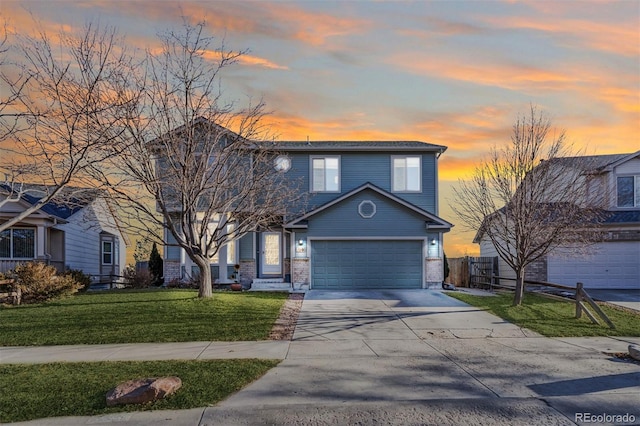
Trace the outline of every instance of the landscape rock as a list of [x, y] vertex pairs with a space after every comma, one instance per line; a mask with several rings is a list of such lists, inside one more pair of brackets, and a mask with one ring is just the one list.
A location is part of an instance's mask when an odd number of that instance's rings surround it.
[[640, 345], [629, 345], [628, 348], [629, 355], [634, 359], [640, 361]]
[[149, 378], [131, 380], [120, 384], [108, 392], [106, 396], [106, 400], [107, 406], [123, 405], [128, 404], [143, 404], [164, 398], [174, 393], [182, 386], [181, 378], [174, 376], [169, 377]]

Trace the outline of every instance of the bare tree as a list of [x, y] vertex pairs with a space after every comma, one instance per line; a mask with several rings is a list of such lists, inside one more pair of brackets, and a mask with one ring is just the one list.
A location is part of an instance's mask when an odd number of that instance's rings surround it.
[[532, 105], [528, 115], [519, 116], [514, 125], [510, 144], [502, 148], [493, 147], [488, 158], [480, 163], [470, 180], [460, 180], [458, 188], [454, 189], [455, 203], [451, 203], [451, 208], [469, 229], [477, 231], [483, 238], [488, 238], [498, 254], [516, 274], [514, 305], [520, 305], [522, 301], [526, 267], [556, 248], [564, 248], [571, 251], [583, 250], [599, 237], [594, 227], [602, 218], [603, 199], [594, 191], [590, 174], [593, 169], [590, 157], [574, 155], [566, 141], [565, 131], [554, 133], [550, 119]]
[[0, 225], [0, 231], [13, 226], [49, 202], [64, 204], [82, 196], [72, 187], [95, 187], [97, 182], [92, 179], [93, 170], [108, 157], [115, 154], [111, 144], [120, 136], [114, 130], [117, 117], [114, 113], [131, 101], [130, 94], [119, 90], [133, 65], [123, 48], [124, 44], [114, 28], [101, 28], [89, 24], [77, 33], [61, 32], [53, 38], [40, 28], [35, 36], [14, 34], [15, 42], [10, 44], [6, 27], [0, 50], [1, 59], [0, 83], [3, 89], [0, 106], [0, 206], [19, 201], [23, 196], [32, 195], [36, 201], [31, 206]]
[[110, 166], [119, 172], [107, 177], [113, 197], [122, 205], [123, 217], [132, 233], [152, 235], [158, 242], [165, 242], [164, 233], [180, 247], [200, 269], [199, 297], [211, 297], [212, 291], [211, 260], [224, 245], [248, 232], [281, 223], [287, 204], [296, 192], [296, 188], [275, 170], [276, 145], [268, 141], [267, 129], [263, 124], [264, 106], [262, 102], [241, 109], [223, 101], [220, 79], [222, 70], [234, 63], [243, 52], [233, 52], [222, 46], [213, 49], [214, 38], [205, 35], [205, 23], [194, 25], [185, 24], [183, 32], [169, 32], [161, 36], [163, 51], [148, 53], [146, 66], [139, 75], [137, 89], [145, 95], [136, 107], [123, 110], [123, 155]]

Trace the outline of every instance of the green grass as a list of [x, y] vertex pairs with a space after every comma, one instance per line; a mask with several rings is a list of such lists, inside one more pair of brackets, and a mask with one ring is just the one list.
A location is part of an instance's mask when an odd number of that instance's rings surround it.
[[[214, 360], [208, 361], [105, 362], [91, 363], [64, 363], [29, 365], [21, 364], [0, 364], [0, 422], [14, 422], [48, 417], [92, 415], [126, 411], [197, 408], [215, 404], [263, 375], [279, 362], [271, 360]], [[183, 385], [176, 393], [165, 399], [145, 405], [106, 406], [106, 393], [121, 382], [138, 378], [165, 376], [175, 375], [181, 378]]]
[[66, 299], [47, 303], [0, 308], [0, 346], [127, 343], [197, 341], [249, 341], [266, 339], [288, 294], [279, 293], [264, 293], [214, 292], [214, 297], [207, 299], [199, 299], [196, 292], [191, 290], [160, 289], [156, 290], [123, 290], [78, 294]]
[[525, 294], [523, 304], [518, 307], [512, 306], [513, 294], [501, 294], [494, 297], [480, 296], [475, 296], [458, 292], [448, 292], [447, 294], [466, 303], [488, 311], [516, 325], [527, 328], [549, 337], [613, 336], [640, 336], [640, 315], [602, 305], [599, 305], [617, 328], [611, 330], [603, 321], [599, 320], [602, 325], [593, 324], [584, 313], [581, 319], [575, 319], [575, 304], [571, 302], [565, 302], [529, 293]]

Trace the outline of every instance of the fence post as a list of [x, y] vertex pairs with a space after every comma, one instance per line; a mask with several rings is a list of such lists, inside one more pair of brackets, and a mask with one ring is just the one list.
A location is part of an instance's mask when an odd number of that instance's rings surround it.
[[578, 282], [576, 286], [575, 300], [576, 306], [576, 318], [581, 318], [582, 314], [582, 304], [581, 306], [582, 297], [583, 283], [579, 282]]

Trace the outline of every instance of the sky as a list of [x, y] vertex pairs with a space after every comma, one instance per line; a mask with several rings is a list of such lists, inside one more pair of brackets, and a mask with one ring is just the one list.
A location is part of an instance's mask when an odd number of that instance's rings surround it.
[[128, 45], [140, 48], [155, 47], [158, 33], [181, 27], [183, 15], [190, 22], [206, 21], [209, 32], [233, 50], [249, 49], [238, 64], [224, 72], [222, 83], [227, 94], [239, 100], [263, 98], [272, 114], [267, 119], [281, 140], [417, 140], [449, 147], [439, 160], [439, 216], [455, 225], [445, 237], [445, 252], [449, 258], [480, 253], [472, 241], [474, 234], [451, 212], [450, 205], [456, 202], [451, 191], [461, 179], [469, 178], [475, 166], [492, 147], [508, 144], [513, 122], [533, 104], [549, 116], [556, 128], [566, 130], [569, 141], [586, 154], [632, 153], [640, 149], [640, 0], [608, 1], [528, 1], [500, 0], [400, 1], [125, 1], [1, 0], [0, 15], [10, 30], [21, 32], [33, 30], [35, 17], [47, 31], [72, 30], [90, 22], [116, 26]]

